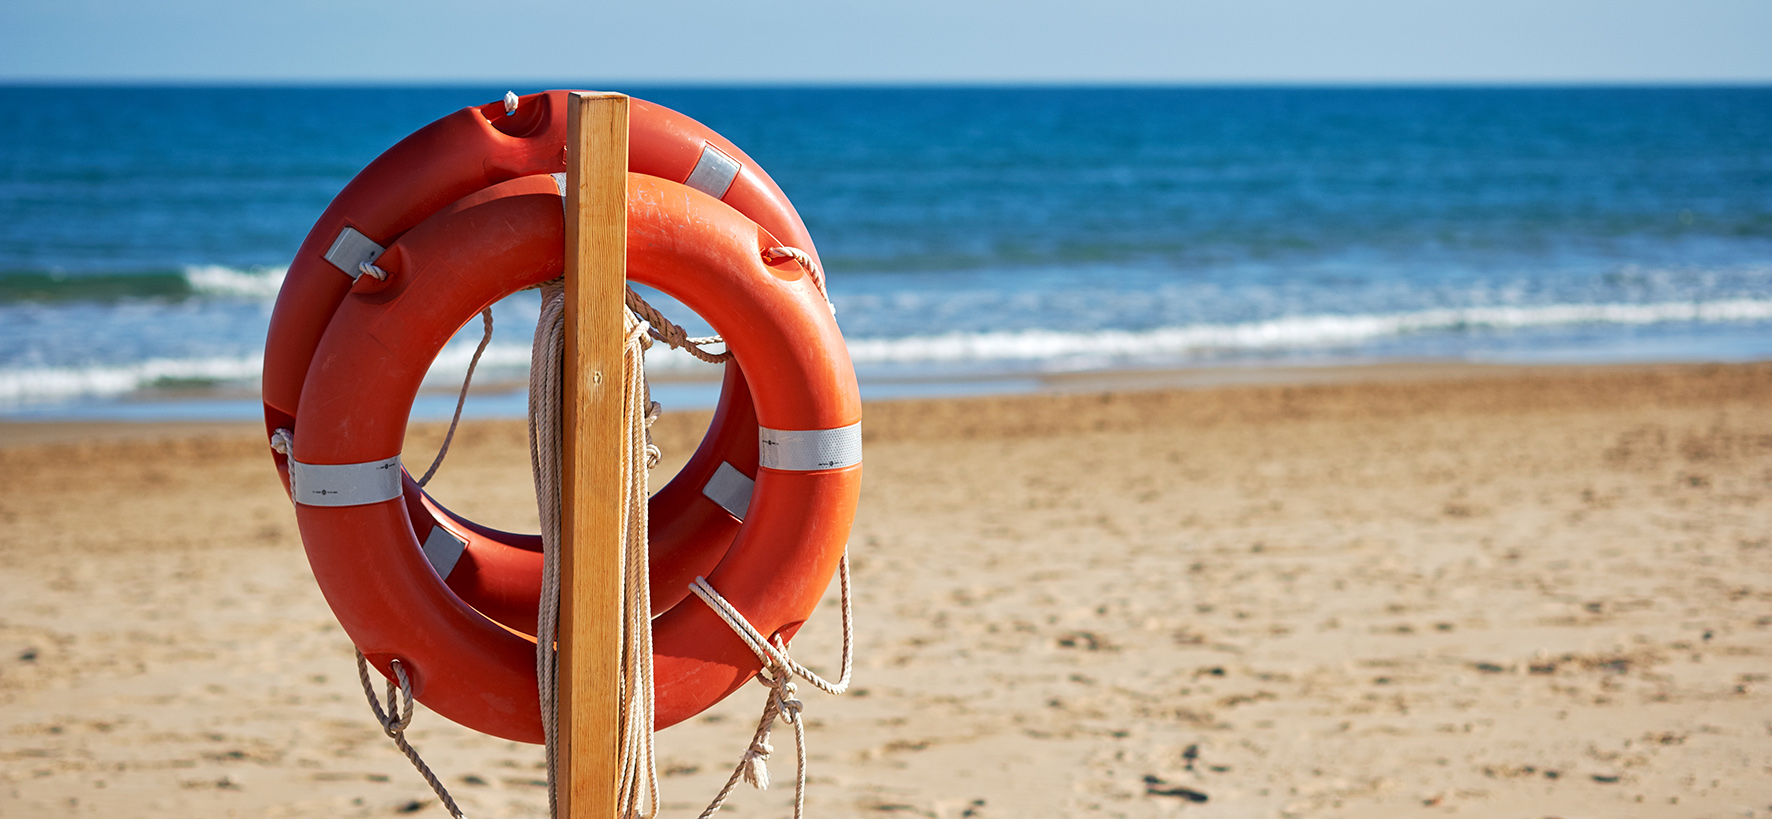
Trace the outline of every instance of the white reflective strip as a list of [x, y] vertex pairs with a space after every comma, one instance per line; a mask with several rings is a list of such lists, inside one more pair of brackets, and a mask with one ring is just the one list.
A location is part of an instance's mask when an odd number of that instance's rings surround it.
[[742, 521], [745, 517], [754, 487], [755, 481], [726, 462], [722, 462], [704, 487], [703, 494], [735, 517]]
[[767, 468], [789, 471], [812, 471], [841, 468], [859, 464], [862, 459], [860, 423], [828, 430], [777, 430], [759, 427], [760, 465]]
[[550, 174], [556, 185], [558, 191], [563, 200], [563, 208], [565, 199], [567, 186], [566, 173], [560, 172]]
[[704, 149], [696, 165], [683, 184], [718, 198], [723, 198], [741, 170], [740, 163], [710, 144], [704, 143]]
[[385, 248], [355, 229], [347, 226], [340, 233], [331, 247], [324, 256], [327, 261], [348, 275], [354, 280], [361, 275], [360, 264], [367, 262], [373, 262], [383, 254]]
[[293, 499], [303, 505], [336, 507], [372, 504], [400, 497], [403, 492], [400, 459], [396, 456], [385, 460], [364, 463], [333, 465], [306, 464], [290, 459], [289, 464]]
[[452, 533], [440, 526], [434, 526], [423, 543], [422, 548], [426, 558], [440, 577], [446, 580], [465, 551], [465, 543]]

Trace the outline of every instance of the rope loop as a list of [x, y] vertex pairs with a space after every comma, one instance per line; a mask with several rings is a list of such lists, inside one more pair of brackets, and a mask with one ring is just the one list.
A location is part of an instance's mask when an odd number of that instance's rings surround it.
[[[390, 738], [398, 738], [410, 724], [413, 716], [413, 698], [410, 680], [400, 659], [392, 659], [389, 666], [395, 673], [397, 680], [386, 681], [388, 707], [389, 711], [387, 720], [383, 722], [383, 728]], [[397, 706], [395, 696], [397, 690], [401, 697]]]
[[833, 695], [843, 694], [850, 684], [853, 658], [853, 629], [849, 562], [846, 550], [839, 564], [839, 572], [844, 640], [841, 674], [836, 682], [829, 681], [787, 656], [785, 644], [777, 638], [773, 641], [758, 630], [728, 601], [702, 577], [696, 576], [689, 589], [710, 606], [759, 659], [765, 667], [779, 666], [800, 677], [820, 690]]
[[404, 736], [414, 714], [414, 702], [410, 678], [401, 660], [391, 659], [389, 665], [397, 679], [386, 681], [386, 709], [377, 697], [370, 675], [368, 662], [360, 650], [356, 650], [356, 659], [360, 682], [377, 721], [388, 736], [415, 767], [454, 819], [463, 819], [463, 814], [446, 788]]
[[358, 268], [361, 275], [368, 275], [379, 281], [386, 281], [388, 277], [388, 273], [371, 262], [366, 261], [360, 263]]
[[822, 267], [804, 250], [789, 246], [777, 246], [763, 250], [762, 255], [764, 261], [771, 264], [791, 258], [807, 271], [818, 290], [825, 299], [832, 316], [836, 316], [836, 309], [829, 297]]
[[797, 770], [794, 817], [802, 819], [806, 773], [805, 726], [802, 716], [804, 703], [796, 697], [797, 687], [793, 680], [797, 676], [823, 691], [833, 694], [842, 694], [850, 684], [853, 661], [852, 600], [848, 558], [846, 550], [839, 565], [843, 635], [842, 671], [838, 682], [830, 682], [791, 659], [786, 652], [786, 642], [778, 636], [766, 637], [702, 577], [696, 577], [689, 589], [710, 606], [758, 658], [763, 666], [754, 677], [770, 690], [753, 739], [726, 783], [698, 819], [709, 819], [719, 811], [735, 786], [741, 780], [759, 789], [768, 789], [767, 761], [774, 748], [769, 741], [772, 728], [778, 718], [794, 728]]

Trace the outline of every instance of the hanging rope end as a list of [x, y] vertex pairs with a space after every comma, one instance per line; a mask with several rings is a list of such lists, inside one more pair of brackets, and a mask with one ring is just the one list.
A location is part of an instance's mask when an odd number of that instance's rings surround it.
[[774, 748], [766, 741], [758, 739], [745, 753], [741, 762], [741, 773], [743, 781], [758, 790], [767, 790], [769, 785], [769, 776], [767, 766], [768, 759]]

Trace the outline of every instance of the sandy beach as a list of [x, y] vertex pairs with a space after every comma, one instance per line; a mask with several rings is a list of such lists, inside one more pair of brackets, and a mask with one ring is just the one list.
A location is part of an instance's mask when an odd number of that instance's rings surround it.
[[[1420, 367], [1348, 369], [1290, 383], [1132, 383], [1029, 396], [877, 403], [867, 407], [865, 491], [852, 542], [859, 651], [855, 691], [840, 698], [805, 692], [811, 761], [810, 816], [1585, 817], [1769, 817], [1772, 801], [1772, 364], [1563, 368]], [[255, 425], [0, 424], [0, 817], [445, 816], [370, 716], [344, 639], [310, 577], [291, 513]], [[420, 709], [411, 736], [472, 817], [546, 815], [540, 749], [479, 736]], [[521, 422], [465, 424], [434, 486], [441, 500], [493, 526], [535, 526]], [[763, 702], [754, 685], [702, 716], [658, 735], [665, 816], [694, 815], [727, 777]], [[793, 770], [791, 733], [779, 732], [769, 792], [740, 789], [726, 808], [737, 816], [789, 816]], [[839, 645], [834, 591], [794, 646], [803, 663], [832, 670]], [[668, 414], [656, 431], [673, 465], [688, 455], [708, 416]], [[427, 463], [442, 429], [415, 428], [406, 460]]]

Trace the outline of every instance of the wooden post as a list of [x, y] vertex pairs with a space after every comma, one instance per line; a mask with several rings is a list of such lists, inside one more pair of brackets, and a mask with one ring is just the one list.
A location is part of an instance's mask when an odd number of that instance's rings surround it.
[[626, 95], [578, 92], [569, 97], [565, 240], [565, 371], [562, 470], [561, 622], [559, 628], [559, 731], [558, 806], [562, 819], [612, 819], [617, 816], [618, 690], [621, 610], [621, 531], [624, 506], [622, 403], [629, 101]]

